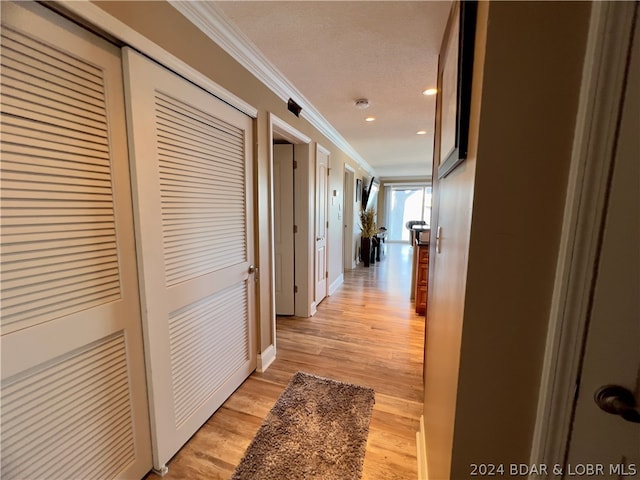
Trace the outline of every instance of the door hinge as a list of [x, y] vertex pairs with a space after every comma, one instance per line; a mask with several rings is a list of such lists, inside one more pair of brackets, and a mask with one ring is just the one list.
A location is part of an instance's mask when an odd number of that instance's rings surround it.
[[328, 278], [328, 271], [325, 272], [325, 277], [323, 278]]
[[298, 286], [296, 285], [294, 285], [294, 293], [298, 293]]
[[297, 225], [294, 225], [293, 228], [293, 233], [296, 234], [298, 233], [298, 229]]
[[330, 175], [331, 168], [327, 168], [327, 176], [331, 176]]
[[293, 162], [293, 169], [297, 169], [298, 165], [298, 163], [295, 159]]
[[327, 220], [326, 225], [327, 230], [329, 227], [329, 223]]

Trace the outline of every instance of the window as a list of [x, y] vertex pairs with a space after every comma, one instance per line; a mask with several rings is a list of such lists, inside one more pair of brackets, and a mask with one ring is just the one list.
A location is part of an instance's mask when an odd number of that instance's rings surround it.
[[388, 236], [389, 241], [402, 242], [409, 242], [410, 239], [409, 232], [405, 226], [407, 222], [417, 220], [426, 221], [427, 225], [430, 223], [432, 196], [432, 186], [400, 185], [393, 185], [390, 189], [390, 195], [386, 197], [388, 215], [386, 216], [387, 220]]

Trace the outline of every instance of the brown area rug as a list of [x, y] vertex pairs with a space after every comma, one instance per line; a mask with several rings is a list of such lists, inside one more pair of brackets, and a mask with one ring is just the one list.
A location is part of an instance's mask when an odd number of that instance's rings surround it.
[[261, 426], [233, 475], [231, 480], [298, 480], [303, 479], [342, 480], [357, 480], [361, 478], [372, 408], [375, 402], [373, 389], [297, 372], [292, 378]]

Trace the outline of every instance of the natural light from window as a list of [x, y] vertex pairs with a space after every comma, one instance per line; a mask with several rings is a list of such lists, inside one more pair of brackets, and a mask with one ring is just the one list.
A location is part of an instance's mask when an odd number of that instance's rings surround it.
[[389, 215], [388, 218], [388, 240], [394, 242], [410, 242], [410, 235], [409, 231], [406, 227], [407, 222], [412, 221], [426, 221], [427, 225], [430, 223], [432, 192], [432, 188], [429, 186], [425, 187], [421, 186], [392, 186], [390, 198], [387, 198]]

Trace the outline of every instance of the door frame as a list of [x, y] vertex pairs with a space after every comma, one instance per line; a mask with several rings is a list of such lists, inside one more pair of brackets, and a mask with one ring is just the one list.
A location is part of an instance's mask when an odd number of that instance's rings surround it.
[[354, 238], [353, 231], [355, 207], [355, 201], [353, 201], [355, 194], [355, 169], [346, 164], [344, 166], [343, 223], [343, 272], [356, 268], [354, 248]]
[[[310, 167], [311, 163], [311, 138], [296, 129], [269, 111], [269, 136], [271, 140], [269, 148], [269, 239], [270, 247], [269, 264], [271, 279], [271, 285], [275, 285], [275, 239], [273, 206], [274, 202], [273, 183], [274, 170], [273, 163], [273, 140], [277, 138], [285, 139], [294, 145], [294, 158], [298, 166], [294, 170], [294, 222], [298, 229], [294, 240], [295, 262], [295, 281], [297, 290], [294, 296], [294, 310], [295, 316], [308, 317], [314, 313], [313, 291], [313, 222], [309, 223], [309, 218], [313, 219], [313, 205], [309, 200], [309, 191], [313, 184], [313, 171]], [[272, 307], [273, 349], [273, 357], [275, 360], [275, 320], [275, 291], [272, 287], [271, 296]]]
[[584, 339], [588, 332], [589, 314], [600, 246], [607, 199], [607, 189], [611, 170], [625, 77], [632, 30], [635, 4], [623, 2], [595, 2], [592, 6], [578, 110], [559, 252], [556, 270], [535, 427], [529, 464], [563, 464], [569, 444], [582, 358], [584, 354]]
[[[330, 151], [326, 148], [316, 142], [314, 169], [314, 231], [313, 240], [314, 238], [314, 297], [315, 301], [314, 310], [314, 314], [318, 304], [329, 295], [329, 277], [328, 273], [329, 267], [329, 238], [330, 234], [329, 227], [329, 204], [330, 186], [329, 179], [331, 166]], [[317, 249], [318, 229], [317, 215], [321, 208], [323, 210], [325, 222], [324, 255], [324, 263], [320, 268], [317, 264]], [[319, 155], [326, 155], [326, 170], [327, 172], [325, 180], [324, 205], [319, 205], [318, 178]], [[318, 300], [318, 286], [323, 282], [317, 282], [318, 277], [317, 272], [319, 268], [324, 269], [324, 296]]]

